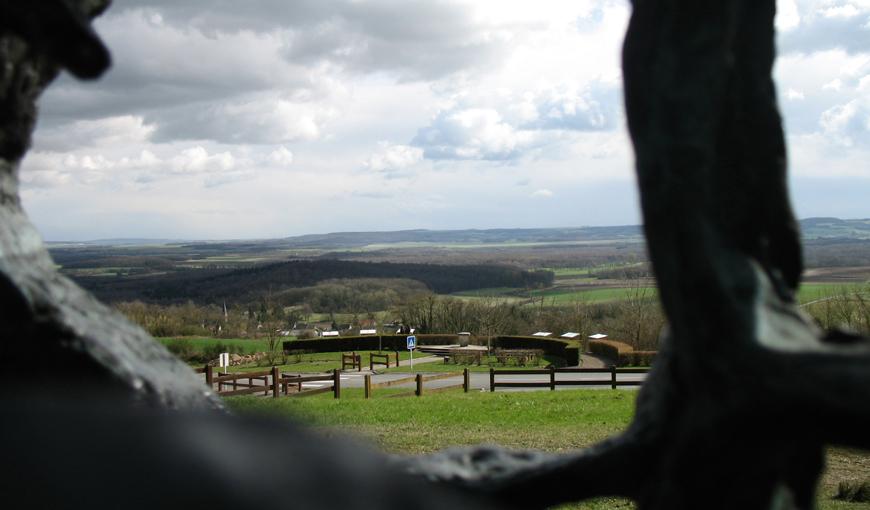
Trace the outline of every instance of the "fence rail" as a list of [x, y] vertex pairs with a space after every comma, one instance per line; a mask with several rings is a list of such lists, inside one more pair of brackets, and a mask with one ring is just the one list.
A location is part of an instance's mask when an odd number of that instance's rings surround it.
[[[339, 371], [334, 369], [330, 375], [299, 375], [293, 376], [280, 373], [278, 367], [272, 367], [269, 371], [249, 372], [242, 372], [230, 374], [215, 374], [213, 366], [206, 366], [201, 369], [196, 369], [196, 372], [205, 374], [207, 386], [213, 390], [217, 384], [217, 395], [225, 397], [261, 393], [267, 396], [271, 393], [275, 399], [282, 395], [295, 397], [308, 396], [330, 391], [334, 393], [335, 398], [339, 398], [341, 389]], [[302, 382], [326, 381], [333, 382], [331, 386], [309, 390], [302, 390]], [[297, 386], [297, 392], [290, 393], [289, 389], [292, 384]], [[224, 386], [229, 386], [230, 390], [225, 390]]]
[[[374, 370], [374, 364], [380, 364], [385, 365], [388, 369], [390, 366], [390, 354], [386, 353], [370, 353], [370, 370]], [[399, 367], [399, 352], [395, 350], [395, 366]], [[378, 358], [377, 360], [374, 358]]]
[[[555, 390], [557, 386], [593, 386], [610, 385], [613, 390], [620, 386], [638, 386], [643, 384], [644, 380], [617, 380], [617, 374], [645, 374], [649, 372], [649, 368], [617, 368], [613, 366], [601, 369], [583, 368], [562, 368], [558, 369], [551, 366], [549, 369], [516, 370], [502, 370], [490, 369], [490, 391], [494, 392], [497, 387], [508, 388], [517, 388], [526, 387], [530, 388], [545, 387]], [[564, 373], [609, 374], [609, 379], [579, 380], [558, 380], [556, 375]], [[497, 381], [495, 377], [499, 375], [549, 375], [549, 381]]]
[[461, 388], [467, 393], [470, 388], [470, 378], [469, 371], [466, 367], [462, 372], [454, 372], [434, 375], [425, 377], [419, 373], [414, 376], [407, 377], [375, 384], [371, 383], [371, 375], [364, 375], [364, 395], [367, 399], [372, 397], [374, 389], [383, 388], [411, 382], [415, 382], [416, 386], [415, 391], [393, 395], [390, 397], [401, 397], [414, 395], [419, 397], [423, 395], [425, 383], [440, 380], [462, 376], [463, 382], [459, 384], [426, 390], [427, 393], [436, 393]]
[[361, 355], [352, 352], [351, 354], [342, 354], [342, 370], [346, 370], [348, 366], [352, 369], [355, 368], [359, 371], [361, 371]]

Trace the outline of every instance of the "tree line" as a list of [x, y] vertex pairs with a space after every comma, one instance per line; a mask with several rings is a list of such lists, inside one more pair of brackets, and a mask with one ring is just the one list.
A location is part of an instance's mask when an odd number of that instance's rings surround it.
[[225, 300], [255, 301], [264, 295], [292, 288], [312, 286], [322, 281], [334, 279], [386, 278], [417, 280], [433, 292], [441, 294], [495, 287], [541, 288], [552, 285], [554, 277], [552, 271], [536, 270], [532, 271], [497, 265], [457, 265], [346, 261], [325, 259], [327, 260], [297, 260], [233, 270], [207, 270], [187, 271], [143, 278], [103, 277], [75, 278], [78, 283], [105, 301], [112, 302], [137, 300], [162, 303], [182, 303], [189, 300], [199, 303], [218, 303]]

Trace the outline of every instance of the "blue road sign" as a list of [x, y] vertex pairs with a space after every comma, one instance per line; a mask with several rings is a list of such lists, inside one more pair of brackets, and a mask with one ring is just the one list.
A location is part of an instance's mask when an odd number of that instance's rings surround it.
[[410, 350], [414, 350], [416, 346], [416, 337], [412, 335], [407, 337], [407, 349]]

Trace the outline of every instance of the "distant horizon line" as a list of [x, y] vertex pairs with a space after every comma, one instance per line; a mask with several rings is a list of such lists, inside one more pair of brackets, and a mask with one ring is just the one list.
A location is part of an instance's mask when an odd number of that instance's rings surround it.
[[[610, 225], [589, 225], [558, 227], [502, 227], [480, 228], [447, 228], [443, 229], [423, 228], [413, 228], [389, 230], [356, 230], [309, 233], [283, 236], [267, 237], [233, 238], [215, 238], [207, 239], [197, 238], [123, 237], [114, 237], [79, 240], [43, 240], [47, 244], [57, 245], [70, 244], [96, 244], [110, 242], [117, 244], [141, 244], [145, 243], [166, 244], [198, 242], [210, 243], [215, 242], [241, 242], [277, 240], [298, 238], [312, 236], [323, 236], [349, 234], [375, 234], [413, 232], [450, 232], [473, 231], [481, 232], [511, 230], [554, 230], [587, 229], [633, 227], [641, 228], [643, 224], [612, 224]], [[819, 220], [830, 219], [842, 221], [870, 221], [870, 218], [840, 218], [832, 216], [812, 216], [800, 219], [797, 221]]]

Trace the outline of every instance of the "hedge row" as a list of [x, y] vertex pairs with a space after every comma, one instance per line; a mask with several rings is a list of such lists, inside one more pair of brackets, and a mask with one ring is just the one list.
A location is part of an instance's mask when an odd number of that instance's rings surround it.
[[589, 340], [589, 347], [590, 352], [616, 360], [616, 366], [650, 366], [655, 358], [657, 351], [636, 351], [629, 345], [622, 342], [610, 340]]
[[500, 336], [494, 339], [495, 347], [511, 349], [542, 349], [546, 354], [560, 357], [566, 360], [566, 366], [575, 366], [579, 364], [579, 348], [563, 340], [538, 337]]
[[[379, 349], [379, 337], [375, 335], [338, 337], [297, 340], [291, 340], [283, 342], [283, 351], [302, 350], [310, 352], [347, 352], [354, 351], [375, 350]], [[416, 335], [417, 345], [441, 345], [458, 343], [457, 335], [422, 334]], [[406, 341], [407, 335], [380, 335], [380, 345], [383, 350], [393, 351], [398, 350], [405, 350], [407, 346]]]
[[[327, 352], [377, 350], [379, 346], [379, 336], [367, 336], [336, 337], [300, 340], [292, 340], [283, 342], [284, 351], [301, 350], [312, 352]], [[542, 349], [546, 354], [565, 358], [567, 366], [575, 366], [579, 364], [579, 348], [563, 340], [534, 337], [500, 336], [493, 338], [492, 346], [497, 348], [516, 349]], [[442, 345], [457, 344], [459, 340], [457, 335], [435, 334], [416, 335], [418, 345]], [[406, 350], [406, 335], [381, 335], [380, 340], [381, 348], [385, 350]], [[471, 338], [471, 343], [485, 343], [485, 339], [480, 337]]]

